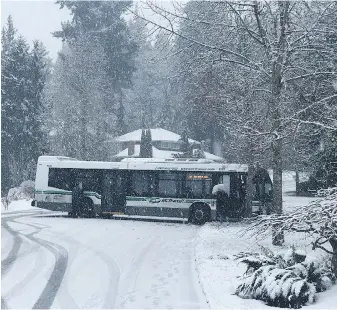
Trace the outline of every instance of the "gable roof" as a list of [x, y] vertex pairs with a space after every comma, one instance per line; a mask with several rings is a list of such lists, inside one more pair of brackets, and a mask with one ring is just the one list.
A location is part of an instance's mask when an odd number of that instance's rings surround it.
[[[152, 152], [153, 158], [162, 158], [160, 159], [173, 158], [174, 153], [175, 154], [179, 154], [183, 153], [178, 151], [160, 150], [158, 149], [153, 146], [152, 147]], [[134, 148], [134, 154], [132, 155], [128, 155], [128, 148], [125, 149], [119, 153], [113, 156], [118, 157], [138, 157], [140, 153], [140, 145], [135, 145]], [[204, 152], [206, 160], [207, 159], [209, 159], [217, 161], [223, 161], [223, 158], [220, 157], [215, 155], [208, 152]]]
[[[181, 137], [180, 135], [162, 128], [152, 128], [154, 129], [150, 129], [151, 133], [152, 141], [169, 141], [178, 142]], [[142, 129], [138, 129], [138, 130], [133, 131], [115, 138], [115, 141], [123, 142], [136, 141], [140, 141], [141, 139]], [[197, 141], [192, 139], [188, 139], [190, 143], [201, 143]]]

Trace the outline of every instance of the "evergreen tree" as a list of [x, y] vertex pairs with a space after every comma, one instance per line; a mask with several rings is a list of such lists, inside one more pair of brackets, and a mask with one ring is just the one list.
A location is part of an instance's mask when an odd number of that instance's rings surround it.
[[124, 109], [122, 101], [121, 103], [123, 89], [130, 87], [132, 75], [135, 70], [134, 57], [137, 51], [137, 46], [134, 41], [130, 38], [129, 31], [125, 20], [124, 15], [133, 2], [129, 1], [57, 1], [61, 8], [66, 7], [69, 9], [73, 17], [71, 21], [62, 24], [62, 30], [54, 33], [54, 36], [61, 38], [69, 44], [70, 49], [79, 40], [83, 40], [89, 42], [94, 41], [97, 46], [103, 51], [102, 58], [102, 68], [104, 68], [104, 82], [101, 87], [104, 109], [107, 116], [101, 119], [102, 126], [100, 126], [103, 134], [107, 134], [111, 116], [112, 113], [117, 119], [115, 123], [115, 133], [119, 134], [121, 129], [121, 125], [124, 121]]
[[11, 97], [13, 88], [15, 87], [16, 79], [11, 73], [16, 62], [11, 57], [14, 47], [14, 42], [16, 31], [13, 25], [13, 21], [10, 15], [7, 20], [7, 24], [3, 28], [1, 34], [2, 51], [1, 68], [1, 135], [1, 185], [2, 194], [3, 196], [11, 185], [9, 164], [11, 153], [13, 149], [13, 140], [15, 136], [14, 131], [14, 121], [11, 115], [13, 108], [13, 102]]
[[126, 133], [125, 114], [125, 109], [123, 101], [123, 94], [121, 93], [119, 97], [119, 105], [117, 111], [117, 127], [116, 132], [118, 135], [122, 135]]
[[190, 150], [190, 145], [188, 139], [187, 130], [185, 129], [182, 134], [181, 136], [180, 143], [181, 141], [180, 147], [180, 151], [184, 153], [188, 153]]
[[[126, 110], [126, 116], [131, 122], [132, 129], [137, 129], [140, 127], [159, 127], [167, 129], [172, 129], [173, 118], [172, 107], [173, 96], [172, 95], [172, 85], [170, 77], [172, 73], [171, 68], [172, 60], [168, 57], [171, 47], [167, 35], [160, 30], [155, 37], [149, 36], [149, 30], [145, 21], [139, 18], [135, 17], [129, 22], [130, 32], [132, 37], [139, 47], [139, 51], [136, 60], [137, 71], [135, 73], [132, 80], [132, 88], [127, 91]], [[137, 117], [140, 113], [141, 117]]]
[[152, 158], [153, 154], [152, 149], [152, 145], [151, 130], [149, 129], [142, 129], [142, 132], [140, 146], [140, 152], [139, 157], [142, 158]]
[[147, 136], [146, 143], [146, 152], [147, 158], [151, 158], [153, 157], [152, 140], [151, 129], [148, 129], [146, 132], [146, 138]]
[[37, 157], [42, 153], [43, 138], [41, 122], [42, 102], [42, 96], [47, 70], [46, 52], [43, 46], [39, 43], [35, 42], [32, 52], [26, 41], [22, 36], [16, 37], [16, 32], [11, 17], [9, 17], [6, 25], [2, 31], [2, 49], [3, 57], [1, 65], [2, 69], [1, 75], [2, 111], [2, 145], [1, 149], [2, 161], [2, 195], [11, 187], [19, 185], [23, 180], [34, 177], [36, 166]]
[[46, 133], [43, 127], [44, 101], [44, 91], [47, 79], [50, 73], [50, 65], [47, 56], [48, 52], [42, 43], [38, 41], [34, 41], [31, 53], [30, 68], [31, 85], [29, 95], [30, 99], [30, 103], [28, 111], [28, 120], [27, 125], [28, 133], [31, 139], [30, 140], [29, 151], [32, 158], [36, 160], [38, 156], [40, 156], [48, 150], [47, 143]]
[[140, 145], [140, 150], [139, 157], [142, 158], [146, 158], [146, 143], [147, 141], [146, 132], [143, 128], [142, 131]]

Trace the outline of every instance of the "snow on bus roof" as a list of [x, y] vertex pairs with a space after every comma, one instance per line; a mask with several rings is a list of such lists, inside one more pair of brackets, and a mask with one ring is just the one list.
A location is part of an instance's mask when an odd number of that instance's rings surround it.
[[150, 158], [128, 158], [124, 159], [120, 162], [84, 161], [80, 161], [75, 159], [59, 156], [40, 156], [38, 162], [45, 162], [59, 168], [92, 169], [116, 169], [147, 170], [169, 170], [192, 171], [211, 171], [234, 172], [242, 172], [246, 173], [248, 170], [248, 166], [244, 164], [218, 163], [214, 161], [206, 159], [176, 159], [170, 158], [166, 159]]
[[78, 159], [69, 157], [63, 156], [40, 156], [38, 159], [39, 162], [44, 161], [78, 161], [76, 160]]

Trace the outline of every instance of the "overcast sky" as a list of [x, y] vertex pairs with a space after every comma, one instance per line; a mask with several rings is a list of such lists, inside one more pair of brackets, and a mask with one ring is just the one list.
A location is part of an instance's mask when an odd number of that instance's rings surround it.
[[[57, 56], [57, 52], [61, 49], [62, 43], [61, 39], [54, 38], [51, 33], [61, 29], [61, 22], [71, 19], [69, 12], [66, 8], [59, 10], [59, 5], [55, 4], [55, 0], [1, 0], [1, 29], [6, 22], [8, 15], [12, 16], [15, 28], [17, 29], [19, 34], [23, 35], [31, 45], [33, 40], [37, 39], [43, 42], [49, 52], [49, 56], [55, 61]], [[147, 10], [142, 11], [146, 17], [157, 22], [167, 24], [158, 16], [154, 16], [153, 12]], [[159, 4], [167, 9], [172, 8], [171, 0], [157, 0]], [[183, 3], [187, 1], [182, 1]]]
[[12, 15], [15, 28], [18, 28], [18, 33], [24, 36], [31, 46], [32, 41], [36, 39], [41, 40], [44, 44], [49, 52], [49, 56], [54, 59], [57, 57], [57, 53], [61, 47], [61, 40], [54, 38], [51, 34], [51, 32], [61, 29], [61, 22], [70, 19], [69, 11], [66, 9], [59, 10], [59, 5], [55, 4], [53, 0], [33, 1], [26, 0], [22, 1], [14, 0], [1, 0], [1, 28], [5, 24], [8, 15]]

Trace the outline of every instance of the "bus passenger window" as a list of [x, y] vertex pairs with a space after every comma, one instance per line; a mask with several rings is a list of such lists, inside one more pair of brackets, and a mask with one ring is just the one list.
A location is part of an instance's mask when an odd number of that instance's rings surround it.
[[177, 195], [177, 175], [175, 174], [159, 174], [158, 193], [159, 196], [168, 197], [176, 197]]
[[136, 172], [133, 174], [132, 183], [132, 189], [133, 195], [138, 196], [142, 196], [147, 194], [148, 190], [148, 186], [147, 177], [145, 173], [141, 172]]
[[50, 168], [49, 171], [48, 182], [48, 186], [65, 190], [72, 190], [72, 186], [71, 169], [63, 168]]
[[154, 176], [145, 172], [140, 172], [138, 171], [133, 173], [132, 180], [132, 186], [131, 195], [138, 196], [150, 196], [154, 194], [155, 188], [155, 181]]
[[210, 175], [200, 174], [196, 174], [188, 173], [187, 176], [185, 187], [185, 192], [187, 196], [187, 198], [208, 198], [212, 196], [212, 178]]

